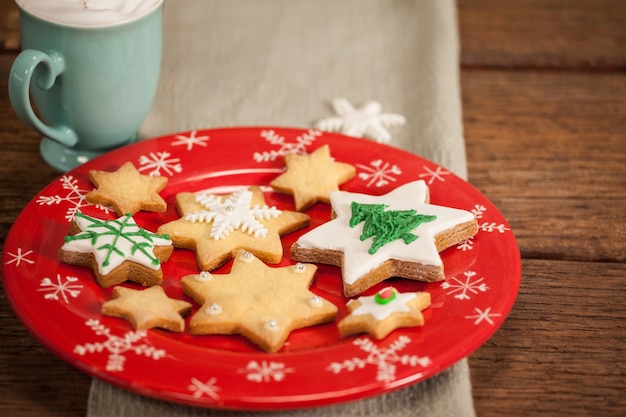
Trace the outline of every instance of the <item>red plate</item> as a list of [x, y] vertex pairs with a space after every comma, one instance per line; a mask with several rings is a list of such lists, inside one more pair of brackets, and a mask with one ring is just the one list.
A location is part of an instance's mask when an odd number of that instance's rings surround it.
[[[141, 142], [110, 153], [78, 167], [47, 186], [25, 208], [12, 227], [4, 245], [3, 262], [4, 288], [14, 309], [27, 328], [50, 350], [81, 370], [123, 388], [152, 397], [196, 406], [242, 409], [272, 409], [306, 407], [338, 403], [384, 393], [429, 378], [473, 352], [497, 330], [514, 304], [521, 278], [520, 255], [514, 236], [500, 212], [476, 189], [436, 164], [404, 151], [365, 140], [311, 130], [276, 128], [233, 128], [184, 132]], [[400, 279], [391, 280], [400, 291], [429, 291], [433, 305], [425, 311], [425, 326], [395, 331], [379, 342], [366, 335], [341, 338], [334, 323], [293, 331], [281, 352], [267, 355], [241, 336], [195, 336], [158, 330], [135, 332], [127, 321], [99, 314], [101, 303], [110, 298], [111, 290], [98, 287], [89, 269], [58, 263], [57, 254], [75, 211], [102, 218], [116, 218], [115, 214], [85, 203], [84, 196], [93, 187], [88, 178], [88, 169], [112, 171], [129, 160], [144, 174], [168, 176], [169, 184], [161, 194], [170, 206], [164, 214], [141, 212], [134, 217], [139, 225], [153, 232], [161, 224], [178, 218], [173, 202], [177, 192], [208, 190], [221, 193], [252, 184], [265, 186], [283, 170], [283, 154], [309, 152], [327, 143], [335, 160], [355, 164], [358, 176], [342, 186], [342, 190], [379, 195], [405, 183], [422, 178], [431, 188], [431, 203], [474, 211], [481, 228], [474, 238], [443, 252], [446, 281], [428, 284]], [[182, 293], [179, 278], [198, 271], [193, 251], [177, 249], [164, 267], [164, 288], [170, 296], [190, 300]], [[346, 313], [339, 268], [321, 265], [312, 290], [338, 305], [340, 320]], [[275, 193], [266, 187], [266, 204], [293, 210], [293, 198]], [[329, 219], [329, 205], [318, 204], [309, 210], [313, 226]], [[285, 255], [292, 242], [308, 228], [284, 237]], [[230, 262], [215, 273], [229, 272]], [[286, 257], [282, 264], [294, 263]]]

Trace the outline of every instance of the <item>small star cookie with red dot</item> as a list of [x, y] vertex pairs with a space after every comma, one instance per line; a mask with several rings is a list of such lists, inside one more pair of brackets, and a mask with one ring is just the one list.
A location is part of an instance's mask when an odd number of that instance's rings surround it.
[[339, 330], [342, 336], [361, 333], [368, 333], [378, 340], [382, 339], [397, 328], [419, 326], [423, 325], [425, 320], [421, 311], [430, 306], [431, 302], [430, 294], [426, 292], [414, 292], [400, 293], [393, 287], [386, 287], [372, 296], [362, 296], [348, 302], [347, 307], [350, 314], [340, 321], [338, 325]]

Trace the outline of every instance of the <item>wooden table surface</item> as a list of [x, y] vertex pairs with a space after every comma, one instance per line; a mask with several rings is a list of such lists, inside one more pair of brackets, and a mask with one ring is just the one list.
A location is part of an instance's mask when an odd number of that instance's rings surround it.
[[[518, 239], [523, 261], [523, 278], [518, 300], [506, 322], [495, 335], [470, 357], [475, 406], [479, 416], [557, 416], [574, 415], [607, 416], [626, 415], [626, 4], [623, 0], [457, 0], [462, 48], [462, 96], [470, 182], [487, 196], [505, 215]], [[10, 416], [84, 416], [91, 378], [51, 354], [32, 337], [17, 319], [0, 291], [0, 414]], [[7, 89], [8, 71], [20, 48], [17, 12], [12, 0], [0, 0], [0, 202], [0, 236], [3, 241], [14, 219], [33, 196], [60, 174], [41, 162], [38, 149], [40, 136], [25, 126], [10, 108]]]

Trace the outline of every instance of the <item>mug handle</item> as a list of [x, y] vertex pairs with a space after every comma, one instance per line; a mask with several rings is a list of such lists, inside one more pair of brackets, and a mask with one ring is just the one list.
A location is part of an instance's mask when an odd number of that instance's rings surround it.
[[44, 136], [54, 140], [68, 147], [76, 145], [78, 141], [76, 133], [68, 127], [63, 125], [51, 127], [40, 120], [33, 110], [29, 93], [32, 78], [37, 67], [41, 65], [47, 70], [37, 74], [35, 81], [38, 87], [46, 90], [51, 88], [54, 84], [58, 75], [63, 72], [65, 65], [63, 57], [57, 52], [53, 51], [47, 53], [32, 49], [26, 49], [19, 54], [11, 68], [9, 82], [9, 98], [14, 109], [21, 120]]

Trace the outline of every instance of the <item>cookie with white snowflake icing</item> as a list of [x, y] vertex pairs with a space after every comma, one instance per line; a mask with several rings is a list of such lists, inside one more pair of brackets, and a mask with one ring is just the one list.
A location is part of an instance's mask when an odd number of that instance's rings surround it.
[[424, 324], [423, 310], [430, 306], [431, 300], [430, 294], [426, 292], [410, 292], [400, 293], [393, 287], [387, 287], [370, 296], [362, 296], [348, 302], [347, 307], [350, 314], [341, 320], [338, 324], [339, 331], [343, 336], [361, 333], [368, 333], [377, 339], [382, 339], [396, 328], [420, 326]]
[[283, 251], [281, 236], [308, 225], [310, 220], [308, 215], [294, 211], [280, 210], [266, 205], [262, 190], [258, 187], [244, 188], [224, 196], [202, 193], [183, 192], [176, 195], [176, 206], [181, 218], [160, 226], [158, 232], [169, 236], [175, 247], [190, 249], [196, 252], [197, 264], [201, 270], [210, 271], [219, 267], [231, 259], [238, 250], [243, 249], [252, 253], [264, 262], [279, 263], [282, 259]]
[[102, 287], [109, 287], [129, 280], [147, 286], [157, 285], [162, 282], [163, 275], [160, 264], [168, 260], [173, 250], [172, 242], [168, 237], [150, 232], [138, 226], [130, 213], [114, 220], [104, 220], [77, 213], [70, 229], [70, 234], [65, 237], [65, 242], [59, 250], [59, 257], [62, 262], [75, 265], [90, 267], [93, 271], [97, 281]]
[[189, 275], [182, 278], [183, 291], [201, 305], [191, 318], [189, 325], [190, 332], [195, 335], [210, 334], [241, 334], [267, 352], [275, 352], [281, 349], [292, 330], [333, 321], [337, 312], [337, 306], [308, 290], [314, 279], [317, 266], [310, 264], [298, 264], [274, 268], [265, 264], [249, 252], [241, 250], [236, 254], [231, 271], [227, 274], [212, 274], [205, 271], [199, 274]]
[[352, 297], [391, 277], [396, 277], [431, 282], [445, 279], [442, 261], [439, 252], [475, 235], [478, 230], [478, 224], [472, 213], [464, 210], [429, 204], [429, 190], [424, 181], [420, 180], [405, 184], [382, 196], [378, 196], [340, 191], [331, 193], [331, 205], [335, 216], [332, 220], [317, 227], [301, 236], [291, 247], [292, 258], [297, 261], [329, 264], [341, 267], [345, 296]]

